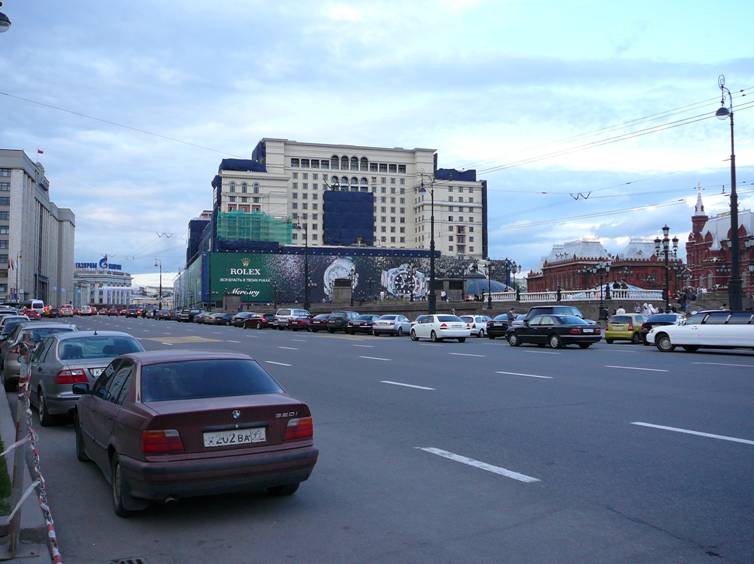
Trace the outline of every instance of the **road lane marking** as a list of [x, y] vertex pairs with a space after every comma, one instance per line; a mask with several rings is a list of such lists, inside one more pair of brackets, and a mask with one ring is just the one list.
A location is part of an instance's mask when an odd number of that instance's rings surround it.
[[647, 427], [687, 434], [709, 438], [711, 438], [733, 442], [750, 445], [754, 445], [754, 440], [751, 440], [734, 437], [701, 432], [687, 429], [665, 426], [642, 422], [631, 422], [632, 425]]
[[290, 367], [292, 366], [291, 364], [273, 361], [265, 360], [264, 362], [275, 365]]
[[374, 360], [383, 361], [389, 361], [392, 359], [379, 357], [365, 356], [359, 356], [359, 358]]
[[737, 367], [741, 367], [754, 368], [754, 365], [748, 364], [723, 363], [711, 362], [693, 362], [693, 364], [698, 365], [703, 365], [722, 366]]
[[368, 348], [376, 348], [374, 347], [376, 346], [372, 345], [354, 344], [353, 347]]
[[292, 342], [307, 342], [307, 340], [303, 339], [291, 339]]
[[547, 376], [538, 375], [522, 373], [502, 371], [497, 371], [496, 374], [513, 375], [533, 378], [546, 379], [553, 379], [553, 377]]
[[510, 478], [516, 480], [527, 483], [539, 482], [539, 479], [507, 469], [502, 467], [496, 466], [434, 447], [414, 447], [417, 449], [451, 460], [491, 472], [495, 474]]
[[648, 368], [642, 367], [618, 366], [620, 365], [607, 365], [604, 367], [610, 368], [630, 370], [646, 371], [657, 372], [669, 372], [669, 370], [665, 369]]
[[609, 348], [611, 349], [605, 348], [600, 348], [600, 350], [603, 350], [613, 352], [630, 353], [634, 353], [634, 354], [639, 352], [641, 351], [623, 349], [619, 349]]
[[277, 346], [278, 349], [291, 350], [299, 350], [299, 349], [295, 347], [283, 346]]
[[234, 340], [229, 340], [226, 342], [240, 344], [241, 342], [242, 341]]
[[167, 342], [161, 342], [162, 346], [163, 345], [173, 346], [174, 344], [175, 343]]
[[464, 353], [450, 352], [449, 355], [461, 356], [474, 357], [483, 358], [487, 355], [476, 354], [470, 353]]
[[556, 355], [560, 354], [559, 352], [551, 351], [541, 351], [529, 350], [525, 350], [522, 352], [533, 354], [543, 354]]
[[381, 383], [411, 388], [424, 390], [428, 390], [432, 391], [436, 389], [434, 388], [421, 386], [392, 381], [383, 380]]

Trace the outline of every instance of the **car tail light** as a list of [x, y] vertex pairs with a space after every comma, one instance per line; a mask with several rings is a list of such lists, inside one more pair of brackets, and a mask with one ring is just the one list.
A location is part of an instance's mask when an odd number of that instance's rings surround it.
[[582, 332], [581, 328], [577, 328], [575, 327], [568, 330], [569, 334], [582, 334]]
[[628, 331], [633, 331], [634, 329], [634, 328], [633, 324], [629, 324], [627, 328]]
[[141, 443], [143, 454], [165, 454], [178, 452], [182, 452], [184, 448], [178, 431], [174, 429], [165, 429], [163, 430], [146, 430], [142, 432], [142, 438]]
[[595, 334], [600, 334], [601, 332], [601, 328], [597, 327], [596, 326], [594, 330]]
[[286, 433], [284, 440], [299, 440], [313, 437], [313, 421], [312, 417], [304, 417], [302, 418], [295, 418], [288, 421]]
[[442, 329], [447, 329], [447, 327], [448, 327], [446, 323], [442, 323], [439, 328]]
[[69, 385], [77, 383], [87, 383], [87, 378], [84, 369], [78, 368], [74, 368], [70, 369], [64, 369], [58, 372], [55, 378], [56, 384], [63, 385]]

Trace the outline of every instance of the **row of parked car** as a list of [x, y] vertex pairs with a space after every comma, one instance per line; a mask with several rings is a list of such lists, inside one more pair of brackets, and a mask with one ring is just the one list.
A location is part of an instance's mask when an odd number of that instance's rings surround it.
[[312, 413], [306, 404], [290, 396], [260, 364], [245, 354], [180, 351], [144, 351], [140, 341], [127, 333], [115, 331], [81, 331], [73, 324], [26, 318], [11, 311], [0, 312], [0, 326], [4, 330], [0, 355], [6, 391], [15, 390], [20, 374], [21, 356], [30, 364], [30, 399], [43, 427], [73, 418], [72, 436], [78, 461], [95, 463], [109, 482], [114, 513], [122, 517], [146, 509], [152, 502], [164, 502], [192, 496], [261, 489], [275, 496], [292, 495], [310, 475], [319, 455], [313, 441]]

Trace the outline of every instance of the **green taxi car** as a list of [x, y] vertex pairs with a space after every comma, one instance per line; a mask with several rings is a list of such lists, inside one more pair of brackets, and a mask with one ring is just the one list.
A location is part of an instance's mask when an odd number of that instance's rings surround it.
[[641, 327], [646, 318], [642, 314], [629, 313], [611, 316], [608, 320], [605, 335], [605, 340], [608, 344], [618, 340], [627, 340], [638, 345], [641, 341]]

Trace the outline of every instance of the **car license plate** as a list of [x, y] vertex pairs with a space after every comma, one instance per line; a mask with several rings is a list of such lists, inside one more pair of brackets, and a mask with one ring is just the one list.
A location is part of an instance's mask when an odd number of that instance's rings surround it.
[[259, 428], [253, 428], [214, 432], [204, 432], [203, 437], [204, 447], [208, 448], [257, 443], [266, 441], [266, 430], [263, 426]]
[[592, 329], [583, 329], [583, 333], [592, 333], [595, 331]]
[[92, 377], [97, 378], [100, 376], [104, 369], [102, 368], [91, 368], [90, 371]]
[[503, 324], [503, 322], [494, 322], [493, 325], [496, 326], [502, 326]]

